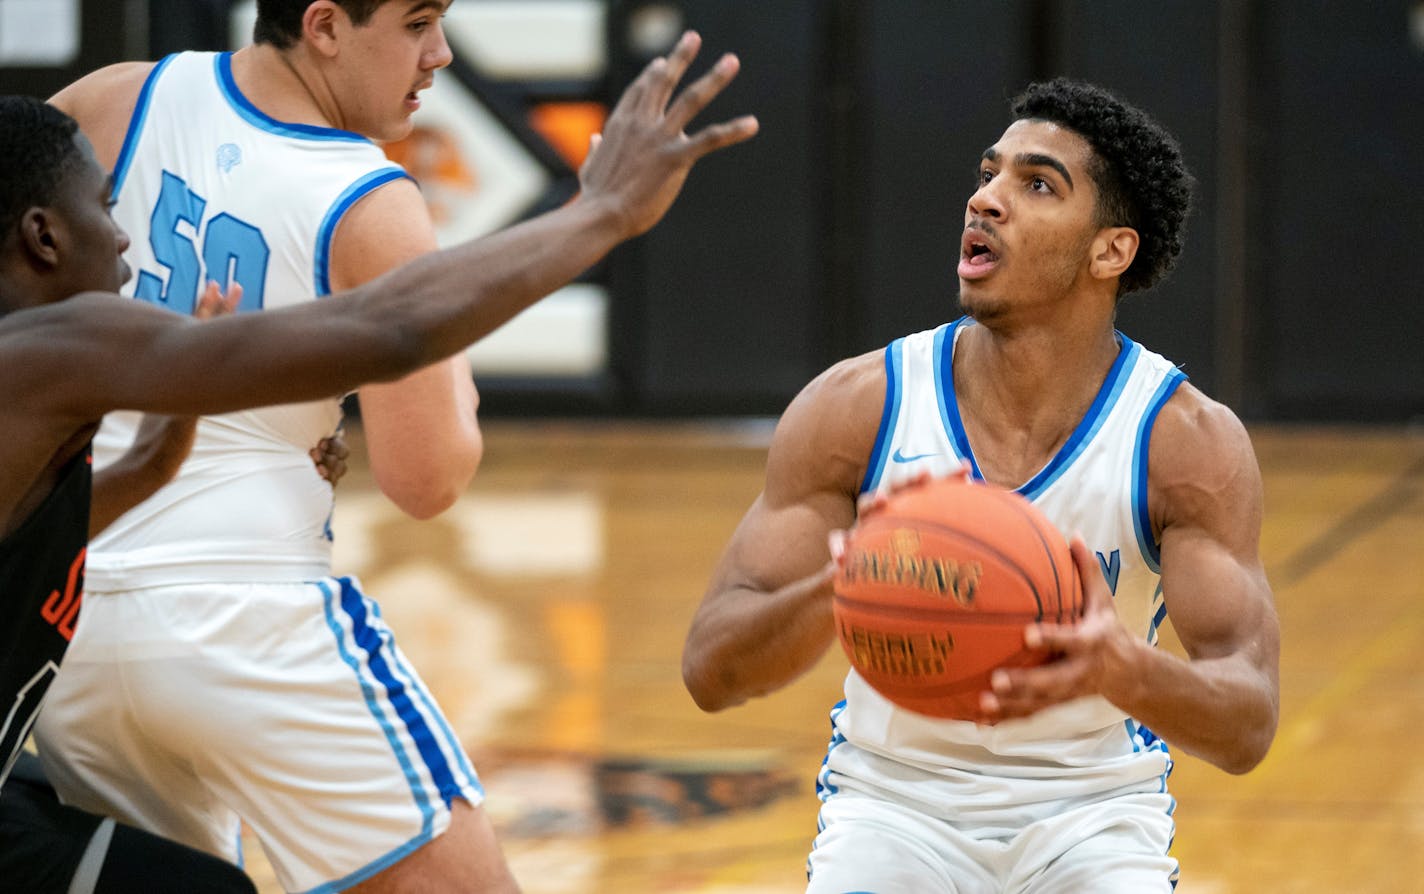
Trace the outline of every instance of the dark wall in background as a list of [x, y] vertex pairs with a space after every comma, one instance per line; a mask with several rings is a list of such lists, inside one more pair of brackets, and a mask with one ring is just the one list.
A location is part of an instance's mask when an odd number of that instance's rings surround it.
[[[645, 371], [678, 382], [676, 408], [659, 401], [656, 410], [730, 406], [776, 413], [797, 387], [829, 363], [954, 316], [956, 242], [976, 160], [1007, 124], [1007, 101], [1031, 80], [1062, 74], [1098, 82], [1149, 111], [1173, 131], [1198, 182], [1185, 250], [1172, 277], [1150, 292], [1127, 297], [1119, 312], [1119, 328], [1180, 363], [1196, 384], [1249, 419], [1398, 422], [1424, 419], [1424, 269], [1414, 245], [1424, 233], [1424, 202], [1415, 183], [1424, 167], [1424, 48], [1410, 30], [1416, 1], [1166, 0], [1148, 5], [1129, 0], [835, 0], [746, 4], [757, 12], [733, 16], [714, 0], [680, 2], [691, 25], [708, 31], [710, 48], [742, 51], [749, 75], [712, 112], [756, 111], [765, 125], [757, 143], [715, 161], [648, 246], [647, 278], [639, 284], [635, 262], [614, 283], [647, 287], [639, 307], [662, 303], [641, 337], [660, 364]], [[716, 339], [716, 381], [703, 386], [706, 368], [677, 372], [679, 363], [706, 350], [681, 351], [699, 330]], [[712, 302], [669, 301], [681, 288], [718, 294]], [[677, 318], [664, 330], [656, 317]]]
[[[1176, 134], [1199, 184], [1185, 251], [1173, 276], [1150, 293], [1128, 296], [1118, 314], [1121, 330], [1179, 362], [1195, 383], [1251, 420], [1424, 421], [1424, 264], [1415, 243], [1424, 235], [1424, 110], [1424, 32], [1417, 0], [998, 0], [659, 0], [677, 9], [706, 38], [699, 73], [723, 50], [739, 52], [744, 73], [703, 121], [754, 111], [764, 127], [754, 142], [703, 162], [667, 219], [650, 234], [614, 252], [603, 271], [613, 294], [610, 374], [588, 383], [482, 383], [485, 412], [608, 412], [634, 414], [778, 413], [801, 386], [830, 363], [955, 316], [957, 241], [977, 159], [1008, 123], [1008, 101], [1031, 80], [1063, 74], [1101, 83], [1154, 114]], [[67, 70], [0, 69], [0, 92], [51, 93], [81, 73], [109, 61], [224, 44], [227, 0], [97, 0], [85, 4], [82, 57]], [[613, 98], [646, 61], [626, 41], [627, 18], [653, 0], [609, 0], [607, 97]]]
[[1259, 223], [1249, 262], [1261, 313], [1254, 328], [1253, 365], [1260, 372], [1252, 404], [1277, 419], [1385, 419], [1424, 416], [1424, 182], [1424, 53], [1404, 28], [1412, 2], [1313, 1], [1262, 5], [1258, 12], [1260, 104], [1253, 122], [1253, 185]]
[[[681, 4], [688, 25], [700, 31], [705, 47], [692, 72], [699, 75], [723, 52], [734, 48], [743, 65], [739, 77], [703, 117], [703, 123], [754, 110], [764, 126], [754, 141], [701, 163], [668, 216], [654, 230], [610, 257], [611, 315], [616, 380], [626, 386], [625, 405], [636, 411], [660, 413], [775, 413], [820, 367], [825, 351], [830, 308], [827, 245], [831, 108], [826, 90], [834, 8], [823, 0], [730, 3], [725, 0], [687, 0]], [[622, 85], [635, 76], [647, 61], [627, 46], [627, 20], [642, 4], [616, 3], [609, 24], [614, 81]]]

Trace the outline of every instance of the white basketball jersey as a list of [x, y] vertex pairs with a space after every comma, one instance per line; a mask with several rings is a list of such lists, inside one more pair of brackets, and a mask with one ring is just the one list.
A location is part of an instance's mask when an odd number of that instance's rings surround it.
[[[188, 315], [207, 280], [243, 285], [240, 313], [313, 301], [330, 291], [328, 264], [333, 236], [346, 211], [370, 191], [407, 175], [366, 138], [346, 131], [274, 121], [256, 107], [236, 88], [228, 54], [182, 53], [158, 62], [143, 88], [114, 172], [115, 219], [131, 235], [132, 247], [126, 257], [136, 276], [125, 290], [134, 297]], [[97, 537], [90, 548], [88, 582], [95, 591], [194, 581], [316, 579], [329, 573], [331, 488], [317, 473], [307, 452], [339, 425], [340, 394], [326, 400], [203, 418], [194, 449], [175, 480]], [[95, 440], [95, 466], [111, 463], [132, 441], [139, 415], [111, 413]]]
[[[845, 700], [831, 712], [835, 733], [820, 780], [823, 796], [835, 790], [839, 776], [965, 817], [965, 809], [997, 813], [1015, 803], [1086, 795], [1166, 772], [1170, 765], [1162, 743], [1101, 697], [1084, 698], [1026, 718], [983, 726], [968, 722], [936, 719], [895, 707], [851, 669], [845, 684]], [[1089, 411], [1057, 454], [1017, 492], [1034, 502], [1067, 538], [1079, 533], [1094, 552], [1113, 591], [1118, 614], [1129, 628], [1153, 643], [1166, 614], [1159, 581], [1159, 556], [1146, 505], [1148, 442], [1156, 415], [1185, 377], [1172, 363], [1119, 335], [1120, 351]], [[862, 490], [877, 491], [924, 471], [941, 476], [967, 460], [981, 478], [959, 414], [953, 383], [953, 353], [958, 336], [976, 323], [965, 319], [894, 341], [886, 350], [887, 393], [882, 421]], [[1043, 780], [1044, 787], [1004, 788], [1005, 779]]]

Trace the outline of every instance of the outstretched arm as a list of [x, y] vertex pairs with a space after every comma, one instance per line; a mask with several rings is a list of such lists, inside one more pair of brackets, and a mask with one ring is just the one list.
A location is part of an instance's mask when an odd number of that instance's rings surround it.
[[672, 92], [696, 53], [699, 40], [689, 33], [667, 59], [654, 60], [624, 94], [608, 120], [603, 139], [581, 169], [581, 197], [560, 209], [480, 240], [424, 256], [361, 287], [319, 303], [195, 325], [171, 314], [98, 296], [73, 299], [28, 313], [15, 350], [33, 360], [52, 391], [45, 400], [86, 421], [116, 407], [182, 413], [211, 413], [337, 394], [363, 382], [388, 380], [458, 352], [597, 261], [618, 242], [646, 231], [667, 211], [694, 163], [711, 151], [749, 139], [756, 131], [756, 119], [742, 118], [687, 135], [683, 129], [737, 73], [736, 57], [727, 56], [673, 100]]
[[[685, 134], [689, 122], [735, 77], [739, 63], [729, 54], [674, 99], [672, 94], [695, 54], [700, 40], [689, 32], [667, 58], [654, 60], [625, 92], [608, 119], [602, 139], [580, 170], [581, 196], [561, 208], [491, 236], [421, 258], [356, 289], [321, 302], [199, 324], [145, 304], [99, 294], [84, 295], [0, 317], [0, 358], [8, 375], [0, 383], [0, 429], [13, 437], [4, 455], [8, 479], [0, 484], [0, 512], [21, 505], [61, 451], [113, 409], [198, 415], [308, 400], [341, 393], [367, 382], [391, 380], [459, 352], [590, 266], [617, 244], [652, 228], [673, 202], [693, 165], [705, 155], [753, 137], [757, 120], [748, 116]], [[94, 262], [74, 256], [80, 250], [44, 209], [32, 209], [17, 227], [35, 262], [58, 268]]]
[[1080, 695], [1100, 694], [1167, 741], [1232, 773], [1246, 773], [1264, 758], [1276, 730], [1279, 705], [1279, 626], [1272, 595], [1258, 552], [1264, 498], [1259, 470], [1246, 430], [1231, 412], [1185, 384], [1164, 408], [1151, 435], [1148, 504], [1160, 534], [1163, 593], [1174, 628], [1187, 653], [1188, 660], [1152, 647], [1123, 628], [1096, 561], [1079, 540], [1073, 551], [1085, 589], [1085, 616], [1077, 626], [1040, 625], [1027, 631], [1026, 643], [1064, 653], [1064, 659], [1038, 669], [996, 672], [993, 694], [984, 701], [991, 717], [1021, 716]]
[[872, 448], [885, 386], [879, 352], [838, 364], [809, 384], [788, 407], [777, 427], [768, 456], [765, 487], [734, 532], [692, 622], [683, 652], [683, 679], [694, 700], [703, 710], [718, 711], [783, 687], [813, 667], [835, 638], [831, 605], [833, 566], [827, 543], [830, 532], [848, 528], [855, 519], [857, 492]]

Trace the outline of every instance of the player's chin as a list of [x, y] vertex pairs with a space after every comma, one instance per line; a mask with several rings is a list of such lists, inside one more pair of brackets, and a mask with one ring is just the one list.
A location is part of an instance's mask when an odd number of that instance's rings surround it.
[[385, 143], [396, 142], [407, 138], [414, 129], [414, 124], [409, 112], [402, 112], [401, 114], [379, 124], [368, 131], [367, 136], [378, 142]]
[[996, 318], [1006, 310], [1006, 302], [998, 295], [997, 291], [991, 291], [985, 286], [976, 282], [961, 280], [958, 301], [961, 311], [979, 321]]

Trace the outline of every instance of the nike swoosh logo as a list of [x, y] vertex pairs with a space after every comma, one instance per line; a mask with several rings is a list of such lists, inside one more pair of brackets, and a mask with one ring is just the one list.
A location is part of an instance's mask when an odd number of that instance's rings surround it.
[[905, 456], [900, 448], [897, 448], [892, 456], [892, 460], [897, 463], [908, 463], [927, 458], [940, 455], [936, 452], [924, 453], [909, 456]]

